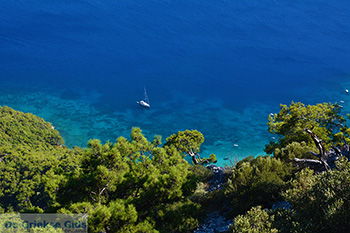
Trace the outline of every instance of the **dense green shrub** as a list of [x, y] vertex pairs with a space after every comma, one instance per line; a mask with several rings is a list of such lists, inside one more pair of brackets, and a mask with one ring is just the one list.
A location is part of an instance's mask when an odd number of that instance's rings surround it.
[[0, 114], [0, 204], [5, 211], [13, 210], [25, 212], [39, 212], [48, 211], [56, 208], [59, 204], [56, 199], [58, 189], [61, 183], [65, 178], [65, 174], [69, 173], [71, 169], [79, 165], [74, 163], [79, 158], [71, 156], [72, 152], [66, 148], [61, 146], [63, 140], [59, 134], [51, 125], [42, 119], [31, 114], [27, 114], [16, 111], [8, 107], [0, 107]]
[[292, 183], [292, 187], [283, 194], [286, 200], [290, 202], [297, 214], [298, 219], [305, 232], [347, 232], [350, 227], [350, 172], [350, 162], [343, 158], [337, 162], [337, 169], [314, 175], [312, 171], [307, 169], [299, 173], [297, 179]]
[[274, 216], [269, 214], [266, 210], [262, 210], [261, 206], [257, 206], [259, 207], [255, 207], [248, 211], [245, 215], [241, 215], [237, 216], [234, 220], [234, 224], [232, 228], [232, 232], [237, 233], [277, 233], [278, 231], [277, 229], [273, 227]]
[[8, 107], [0, 107], [0, 146], [4, 146], [17, 147], [17, 146], [24, 147], [30, 150], [50, 149], [54, 146], [59, 146], [63, 144], [63, 140], [58, 131], [54, 129], [50, 123], [46, 122], [41, 118], [29, 113], [23, 113], [12, 109]]
[[235, 213], [241, 213], [246, 211], [253, 206], [261, 205], [265, 207], [270, 207], [275, 202], [281, 199], [280, 192], [288, 187], [287, 185], [292, 175], [292, 170], [290, 165], [280, 160], [268, 156], [264, 157], [259, 156], [255, 159], [249, 158], [240, 162], [233, 168], [231, 177], [228, 182], [225, 192], [232, 204], [233, 209]]
[[[129, 139], [121, 137], [114, 143], [101, 144], [100, 140], [89, 140], [87, 148], [77, 148], [69, 149], [62, 146], [63, 140], [57, 131], [51, 125], [35, 115], [18, 112], [8, 107], [1, 107], [0, 112], [0, 203], [2, 211], [35, 212], [89, 213], [90, 232], [185, 232], [198, 226], [198, 214], [200, 206], [189, 199], [195, 190], [198, 182], [205, 179], [207, 170], [191, 166], [183, 157], [182, 152], [173, 146], [161, 146], [161, 138], [157, 135], [153, 141], [148, 141], [139, 128], [133, 128]], [[175, 222], [174, 215], [179, 215]]]
[[235, 218], [234, 225], [235, 232], [256, 232], [250, 230], [259, 227], [260, 231], [265, 233], [265, 228], [269, 230], [272, 227], [282, 233], [300, 233], [304, 232], [315, 233], [339, 233], [348, 232], [350, 225], [350, 215], [349, 211], [350, 205], [350, 163], [346, 158], [341, 158], [337, 163], [337, 169], [328, 171], [322, 173], [316, 174], [310, 169], [306, 169], [298, 173], [297, 177], [292, 183], [291, 187], [283, 192], [283, 196], [291, 205], [293, 209], [278, 209], [271, 211], [262, 211], [259, 209], [254, 209], [241, 216]]

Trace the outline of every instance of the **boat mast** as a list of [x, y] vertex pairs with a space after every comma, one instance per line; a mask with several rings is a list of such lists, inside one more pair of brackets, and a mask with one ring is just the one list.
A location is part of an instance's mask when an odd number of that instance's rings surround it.
[[147, 93], [146, 89], [144, 86], [144, 90], [145, 102], [147, 102], [149, 105], [150, 103]]

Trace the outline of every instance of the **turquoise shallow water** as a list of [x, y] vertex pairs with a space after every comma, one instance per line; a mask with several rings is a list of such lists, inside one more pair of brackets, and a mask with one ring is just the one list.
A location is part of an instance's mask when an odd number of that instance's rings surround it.
[[[203, 147], [203, 154], [217, 153], [220, 165], [232, 163], [248, 155], [261, 154], [266, 143], [273, 138], [266, 131], [267, 114], [277, 112], [279, 103], [289, 103], [293, 100], [308, 103], [344, 100], [345, 111], [350, 108], [347, 104], [348, 98], [344, 93], [344, 88], [350, 88], [347, 82], [350, 76], [350, 2], [343, 0], [333, 1], [319, 0], [289, 1], [254, 0], [244, 1], [150, 0], [146, 1], [82, 0], [77, 1], [59, 0], [18, 1], [4, 1], [0, 10], [0, 104], [36, 114], [51, 122], [61, 132], [68, 146], [85, 146], [88, 139], [97, 137], [103, 141], [114, 141], [117, 136], [128, 136], [132, 126], [140, 126], [149, 137], [155, 134], [166, 136], [183, 129], [198, 129], [206, 135], [206, 141]], [[139, 109], [135, 102], [143, 97], [143, 86], [147, 87], [152, 106], [150, 111]]]
[[[133, 103], [131, 108], [123, 110], [114, 110], [105, 106], [101, 107], [100, 103], [101, 93], [81, 90], [74, 92], [70, 90], [45, 88], [41, 87], [21, 88], [11, 85], [1, 89], [0, 102], [22, 111], [36, 114], [51, 122], [62, 134], [68, 146], [86, 146], [87, 141], [92, 138], [97, 138], [103, 141], [114, 141], [119, 135], [128, 137], [131, 127], [141, 127], [146, 135], [151, 139], [156, 133], [165, 137], [179, 130], [190, 129], [198, 129], [205, 135], [206, 140], [202, 148], [202, 155], [208, 155], [215, 152], [219, 158], [218, 165], [230, 165], [249, 155], [262, 155], [264, 146], [273, 136], [268, 133], [266, 124], [268, 113], [278, 111], [278, 105], [253, 104], [241, 109], [233, 109], [225, 106], [219, 100], [205, 101], [188, 96], [174, 96], [161, 104], [149, 110], [140, 109]], [[350, 82], [344, 82], [331, 89], [325, 87], [319, 89], [319, 95], [315, 91], [315, 96], [307, 100], [308, 103], [315, 103], [327, 100], [335, 102], [343, 101], [344, 112], [350, 112], [350, 96], [345, 94], [344, 89], [350, 86]]]

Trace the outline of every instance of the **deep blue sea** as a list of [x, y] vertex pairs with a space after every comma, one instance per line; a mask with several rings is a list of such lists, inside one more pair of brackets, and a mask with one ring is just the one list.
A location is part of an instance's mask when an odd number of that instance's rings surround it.
[[[344, 88], [350, 88], [350, 1], [346, 0], [149, 0], [24, 0], [10, 1], [0, 0], [0, 105], [7, 105], [19, 110], [36, 114], [51, 122], [63, 135], [68, 146], [85, 146], [89, 138], [98, 138], [104, 141], [114, 141], [119, 136], [128, 136], [132, 126], [140, 126], [148, 137], [159, 133], [165, 138], [176, 131], [186, 129], [197, 129], [205, 134], [206, 141], [203, 147], [203, 154], [217, 153], [220, 165], [232, 163], [246, 156], [262, 154], [265, 145], [271, 138], [266, 128], [267, 117], [270, 112], [277, 112], [281, 103], [287, 104], [294, 100], [309, 103], [344, 100], [345, 111], [350, 110], [350, 96], [345, 95]], [[152, 107], [149, 111], [140, 109], [135, 102], [143, 98], [144, 86], [147, 90]]]

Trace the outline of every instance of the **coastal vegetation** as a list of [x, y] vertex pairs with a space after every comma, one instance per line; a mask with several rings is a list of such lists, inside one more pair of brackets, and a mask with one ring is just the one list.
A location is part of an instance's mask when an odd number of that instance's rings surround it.
[[0, 107], [0, 213], [88, 213], [89, 232], [171, 233], [192, 232], [205, 221], [209, 212], [218, 211], [231, 220], [232, 225], [227, 227], [226, 232], [274, 233], [279, 232], [347, 232], [350, 226], [350, 150], [348, 146], [350, 131], [346, 124], [347, 117], [341, 113], [341, 107], [335, 104], [325, 103], [314, 105], [307, 105], [300, 103], [292, 103], [288, 105], [282, 105], [278, 113], [270, 115], [267, 123], [269, 132], [276, 137], [264, 148], [268, 156], [248, 157], [230, 167], [221, 168], [211, 165], [216, 162], [216, 157], [213, 153], [209, 158], [200, 158], [201, 145], [205, 142], [204, 135], [196, 130], [184, 130], [171, 135], [163, 142], [161, 136], [156, 136], [151, 140], [147, 139], [140, 128], [132, 128], [130, 137], [118, 137], [115, 142], [103, 143], [97, 139], [90, 140], [85, 148], [76, 147], [68, 148], [57, 130], [49, 123], [34, 115], [16, 111], [8, 107]]

